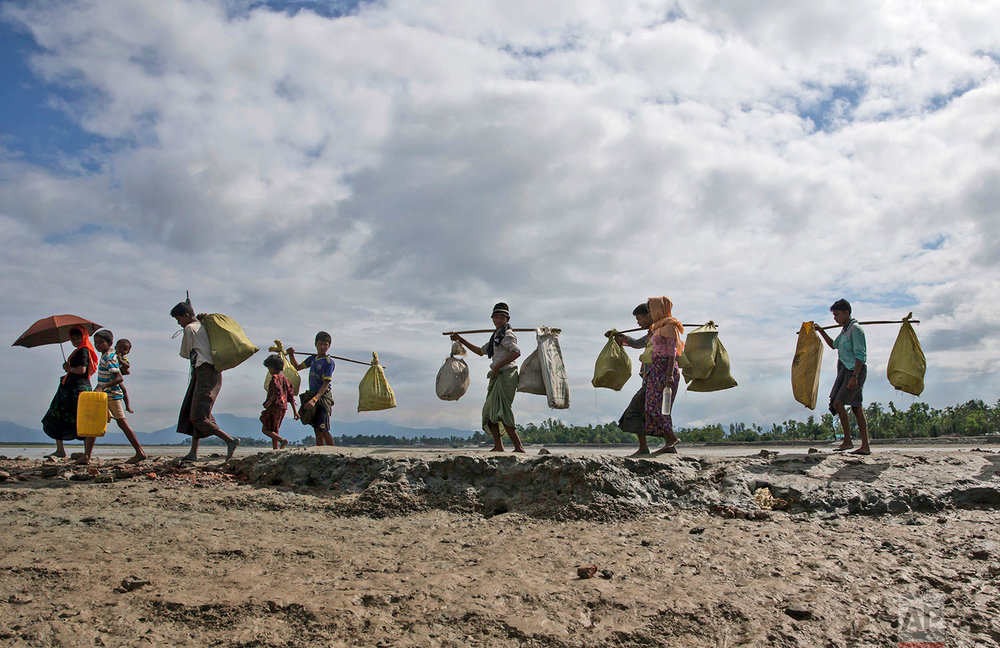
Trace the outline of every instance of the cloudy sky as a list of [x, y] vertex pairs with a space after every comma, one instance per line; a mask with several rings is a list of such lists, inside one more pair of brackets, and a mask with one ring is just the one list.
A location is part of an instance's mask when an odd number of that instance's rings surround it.
[[[509, 301], [515, 326], [560, 326], [573, 406], [569, 411], [549, 411], [543, 397], [520, 395], [514, 405], [520, 421], [604, 422], [617, 417], [638, 385], [637, 377], [618, 393], [589, 386], [605, 329], [634, 325], [630, 310], [649, 295], [670, 295], [683, 322], [717, 321], [740, 387], [712, 394], [682, 393], [674, 412], [678, 425], [804, 419], [810, 412], [793, 400], [788, 375], [800, 322], [829, 319], [829, 303], [846, 296], [860, 319], [896, 319], [913, 310], [928, 359], [925, 401], [938, 408], [975, 398], [996, 402], [1000, 378], [1000, 42], [996, 0], [771, 2], [620, 0], [405, 1], [14, 0], [0, 5], [0, 235], [4, 240], [1, 332], [11, 342], [40, 316], [75, 312], [132, 339], [134, 427], [150, 431], [173, 423], [188, 377], [168, 311], [190, 289], [196, 310], [231, 314], [262, 348], [274, 339], [307, 349], [319, 328], [333, 332], [335, 353], [364, 360], [377, 350], [401, 406], [389, 412], [355, 414], [360, 367], [340, 363], [335, 376], [335, 421], [374, 417], [406, 426], [478, 428], [487, 362], [473, 357], [471, 391], [457, 403], [436, 400], [433, 379], [450, 348], [442, 330], [487, 327], [493, 302]], [[53, 346], [1, 351], [0, 418], [37, 428], [60, 375], [60, 350]], [[216, 411], [255, 417], [263, 397], [261, 356], [228, 373]], [[916, 399], [891, 389], [884, 372], [897, 327], [868, 327], [870, 377], [865, 397], [908, 407]], [[836, 356], [827, 351], [822, 393], [831, 387]]]

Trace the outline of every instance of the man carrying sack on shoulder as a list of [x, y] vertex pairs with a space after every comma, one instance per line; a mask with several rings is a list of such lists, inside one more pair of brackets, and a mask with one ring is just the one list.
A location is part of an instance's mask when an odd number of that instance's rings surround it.
[[227, 444], [227, 460], [231, 459], [240, 441], [225, 433], [218, 425], [212, 411], [222, 386], [222, 373], [216, 370], [208, 333], [196, 317], [190, 302], [179, 302], [169, 313], [183, 330], [180, 356], [191, 361], [191, 374], [188, 388], [180, 410], [177, 432], [192, 436], [190, 452], [183, 457], [183, 461], [196, 461], [200, 439], [215, 435]]

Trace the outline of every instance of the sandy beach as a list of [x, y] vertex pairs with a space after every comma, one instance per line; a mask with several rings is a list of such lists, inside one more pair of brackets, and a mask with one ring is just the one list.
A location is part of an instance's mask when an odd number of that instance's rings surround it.
[[[0, 458], [0, 642], [12, 646], [546, 646], [890, 646], [914, 637], [913, 609], [930, 610], [931, 628], [950, 646], [1000, 646], [1000, 555], [995, 530], [1000, 502], [1000, 452], [988, 450], [882, 451], [866, 458], [799, 449], [740, 456], [669, 456], [637, 460], [611, 454], [559, 453], [521, 457], [475, 452], [335, 449], [242, 453], [226, 465], [217, 457], [190, 466], [166, 456], [134, 469], [108, 457], [88, 468], [37, 459]], [[594, 566], [591, 578], [577, 576], [582, 566]]]

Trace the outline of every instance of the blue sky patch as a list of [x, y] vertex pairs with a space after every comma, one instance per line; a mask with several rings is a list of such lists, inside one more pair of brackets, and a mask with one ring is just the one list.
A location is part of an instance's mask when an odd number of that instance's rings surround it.
[[56, 245], [68, 243], [79, 237], [87, 237], [107, 231], [106, 228], [96, 224], [86, 223], [74, 230], [66, 232], [53, 233], [44, 237], [43, 241], [47, 244]]
[[327, 18], [339, 18], [357, 13], [360, 6], [364, 4], [371, 4], [373, 0], [250, 0], [246, 5], [246, 10], [253, 10], [259, 8], [263, 8], [293, 16], [302, 11], [309, 11]]
[[27, 63], [31, 56], [42, 52], [30, 35], [10, 24], [0, 21], [0, 83], [5, 90], [3, 100], [0, 104], [0, 145], [26, 161], [44, 167], [59, 167], [61, 159], [99, 147], [106, 142], [105, 138], [84, 131], [58, 105], [77, 105], [84, 92], [50, 84], [35, 75]]
[[799, 104], [798, 116], [812, 121], [817, 130], [828, 132], [836, 131], [842, 122], [852, 120], [853, 114], [867, 91], [867, 85], [864, 81], [859, 79], [851, 83], [835, 85], [824, 88], [816, 84], [806, 84], [806, 89], [813, 92], [822, 89], [821, 99], [817, 102], [809, 104]]
[[928, 241], [924, 242], [921, 247], [924, 250], [937, 250], [942, 248], [945, 243], [948, 239], [947, 235], [938, 235], [935, 239]]

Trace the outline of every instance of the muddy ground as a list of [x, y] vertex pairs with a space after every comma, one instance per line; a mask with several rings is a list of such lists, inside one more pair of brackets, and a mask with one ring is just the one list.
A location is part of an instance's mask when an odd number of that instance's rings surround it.
[[[475, 451], [422, 453], [313, 449], [262, 453], [224, 464], [216, 459], [191, 466], [163, 458], [134, 469], [108, 460], [86, 469], [66, 463], [0, 458], [0, 644], [12, 646], [547, 646], [895, 646], [906, 639], [942, 639], [946, 646], [1000, 646], [1000, 549], [996, 543], [1000, 504], [1000, 454], [991, 451], [879, 454], [864, 458], [805, 452], [731, 458], [664, 457], [646, 460], [595, 456], [498, 456]], [[582, 565], [596, 567], [591, 579], [577, 576]]]

